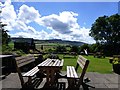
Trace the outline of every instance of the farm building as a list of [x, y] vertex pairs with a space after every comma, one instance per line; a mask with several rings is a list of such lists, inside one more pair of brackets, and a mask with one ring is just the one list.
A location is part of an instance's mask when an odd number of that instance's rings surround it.
[[35, 49], [35, 45], [34, 40], [33, 38], [12, 38], [12, 40], [14, 43], [14, 49], [20, 49], [24, 51], [26, 53], [28, 53], [30, 49]]

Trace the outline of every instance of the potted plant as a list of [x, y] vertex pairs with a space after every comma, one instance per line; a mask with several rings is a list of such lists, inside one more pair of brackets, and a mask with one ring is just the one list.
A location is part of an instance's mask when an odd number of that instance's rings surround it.
[[114, 58], [112, 62], [113, 70], [114, 72], [120, 75], [120, 58]]

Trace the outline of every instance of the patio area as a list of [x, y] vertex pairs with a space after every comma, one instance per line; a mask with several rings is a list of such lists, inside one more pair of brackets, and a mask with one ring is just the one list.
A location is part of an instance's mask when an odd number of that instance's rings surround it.
[[[106, 90], [106, 89], [110, 90], [108, 89], [113, 90], [119, 90], [120, 88], [120, 82], [119, 78], [120, 80], [120, 75], [114, 73], [112, 74], [102, 74], [95, 72], [87, 72], [86, 75], [86, 77], [90, 78], [91, 81], [87, 83], [90, 85], [95, 87], [95, 90], [98, 89], [104, 89]], [[12, 73], [10, 74], [4, 79], [0, 81], [0, 88], [3, 90], [9, 90], [7, 89], [12, 90], [20, 90], [21, 86], [19, 78], [17, 73]], [[42, 83], [39, 85], [39, 88], [42, 88], [44, 86], [46, 79], [43, 79]], [[62, 82], [66, 82], [66, 88], [67, 86], [67, 80], [65, 79], [61, 79], [58, 81]], [[64, 74], [67, 72], [63, 71], [61, 72]], [[92, 90], [94, 90], [93, 88]]]

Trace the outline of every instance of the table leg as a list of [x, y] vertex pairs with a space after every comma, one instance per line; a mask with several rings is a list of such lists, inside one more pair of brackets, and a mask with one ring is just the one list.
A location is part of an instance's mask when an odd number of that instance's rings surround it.
[[49, 85], [50, 83], [50, 77], [49, 79], [50, 74], [50, 70], [46, 70], [46, 76], [47, 74], [46, 79], [46, 84]]
[[75, 88], [75, 81], [72, 79], [68, 79], [68, 90], [73, 90], [71, 89]]
[[55, 71], [53, 70], [51, 70], [51, 75], [50, 80], [51, 78], [50, 83], [51, 81], [51, 86], [54, 84], [55, 80]]
[[32, 86], [32, 77], [28, 77], [28, 85]]
[[55, 71], [52, 69], [50, 69], [46, 71], [47, 74], [46, 81], [47, 79], [46, 84], [49, 86], [53, 86], [55, 82]]

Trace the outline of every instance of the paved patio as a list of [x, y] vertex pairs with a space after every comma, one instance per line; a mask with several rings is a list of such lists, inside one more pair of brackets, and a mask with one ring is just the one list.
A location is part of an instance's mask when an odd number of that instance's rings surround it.
[[[112, 74], [102, 74], [95, 72], [87, 72], [86, 75], [87, 78], [88, 76], [91, 80], [91, 82], [87, 83], [90, 85], [95, 87], [95, 89], [99, 89], [102, 90], [100, 89], [104, 90], [102, 89], [107, 90], [120, 90], [120, 82], [119, 78], [120, 80], [120, 75], [114, 73]], [[0, 89], [5, 90], [9, 90], [7, 89], [14, 90], [19, 90], [21, 87], [20, 81], [18, 76], [17, 73], [12, 73], [9, 75], [4, 79], [0, 81]], [[40, 84], [39, 88], [43, 87], [46, 80], [45, 78], [41, 84]], [[66, 88], [67, 86], [67, 80], [63, 79], [61, 79], [58, 81], [66, 82]], [[65, 74], [65, 71], [61, 72], [64, 74]], [[94, 90], [93, 88], [92, 90]]]

